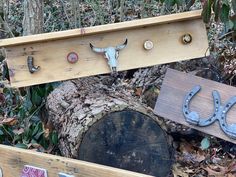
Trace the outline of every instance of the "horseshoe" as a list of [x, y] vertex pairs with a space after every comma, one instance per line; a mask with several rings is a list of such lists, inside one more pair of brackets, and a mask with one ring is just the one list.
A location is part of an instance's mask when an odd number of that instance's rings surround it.
[[201, 85], [196, 85], [198, 86], [193, 87], [191, 91], [185, 96], [182, 108], [183, 114], [185, 118], [188, 123], [193, 125], [203, 127], [213, 124], [217, 119], [219, 123], [221, 128], [226, 135], [233, 139], [236, 139], [236, 124], [227, 125], [226, 118], [227, 113], [236, 103], [236, 96], [231, 97], [224, 105], [221, 105], [221, 100], [219, 92], [215, 90], [212, 93], [214, 104], [214, 111], [212, 115], [210, 117], [206, 118], [200, 118], [199, 114], [198, 113], [194, 111], [190, 111], [189, 106], [190, 108], [190, 103], [194, 96], [201, 90]]

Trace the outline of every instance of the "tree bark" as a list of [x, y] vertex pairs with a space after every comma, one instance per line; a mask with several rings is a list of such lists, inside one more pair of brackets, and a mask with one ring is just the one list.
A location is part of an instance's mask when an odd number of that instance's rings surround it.
[[99, 77], [94, 77], [84, 78], [76, 80], [64, 82], [48, 96], [47, 101], [47, 108], [49, 112], [49, 120], [54, 126], [57, 131], [58, 131], [60, 140], [59, 147], [63, 156], [69, 157], [78, 158], [78, 150], [84, 134], [89, 128], [91, 126], [106, 115], [112, 112], [121, 111], [128, 108], [132, 110], [140, 112], [152, 118], [161, 125], [163, 122], [157, 117], [153, 114], [151, 109], [147, 107], [138, 100], [134, 95], [132, 88], [125, 86], [112, 86], [112, 79], [108, 76], [103, 78]]
[[29, 35], [41, 33], [43, 32], [43, 0], [24, 0], [24, 10], [23, 27], [23, 35]]
[[[4, 5], [3, 1], [0, 1], [0, 18], [3, 19], [4, 19]], [[4, 29], [4, 25], [3, 21], [0, 20], [0, 29]], [[4, 31], [0, 30], [0, 39], [4, 37]]]

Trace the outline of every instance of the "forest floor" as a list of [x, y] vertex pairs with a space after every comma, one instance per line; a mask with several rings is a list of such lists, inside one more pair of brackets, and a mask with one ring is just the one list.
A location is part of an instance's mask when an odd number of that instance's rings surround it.
[[[135, 71], [137, 75], [132, 75], [134, 71], [120, 73], [125, 76], [121, 78], [121, 82], [126, 83], [136, 83], [132, 86], [138, 98], [153, 109], [154, 101], [149, 99], [147, 90], [154, 89], [157, 97], [160, 90], [165, 71], [169, 67], [229, 85], [236, 86], [236, 69], [235, 65], [236, 61], [236, 46], [233, 37], [225, 29], [223, 24], [215, 23], [213, 20], [207, 27], [211, 55], [208, 57], [181, 62], [141, 69]], [[65, 30], [80, 27], [85, 27], [131, 20], [162, 15], [201, 8], [201, 3], [196, 3], [186, 10], [187, 7], [179, 7], [175, 6], [170, 9], [162, 6], [158, 2], [153, 0], [145, 1], [137, 1], [129, 0], [125, 1], [124, 5], [119, 4], [122, 1], [104, 1], [88, 0], [84, 1], [79, 5], [80, 13], [78, 13], [78, 8], [63, 0], [54, 0], [50, 1], [45, 1], [44, 12], [44, 31], [48, 32]], [[221, 176], [231, 177], [236, 176], [236, 145], [185, 127], [170, 121], [166, 120], [166, 131], [172, 137], [173, 145], [175, 152], [175, 161], [173, 167], [171, 176], [178, 177], [178, 176], [185, 177], [192, 176], [199, 177], [208, 176], [223, 177]], [[7, 10], [7, 17], [4, 19], [6, 28], [0, 31], [0, 37], [4, 38], [16, 36], [21, 36], [23, 32], [22, 22], [24, 13], [23, 10], [22, 0], [10, 0]], [[16, 137], [7, 140], [3, 138], [4, 132], [12, 133], [19, 135], [24, 131], [21, 126], [16, 126], [15, 118], [6, 119], [6, 110], [8, 111], [7, 115], [13, 116], [15, 113], [9, 111], [10, 108], [5, 103], [5, 110], [0, 110], [4, 117], [2, 121], [0, 118], [0, 124], [4, 124], [8, 126], [7, 131], [0, 128], [0, 143], [15, 145], [18, 140]], [[34, 149], [39, 147], [45, 152], [51, 152], [55, 150], [55, 147], [44, 148], [38, 144], [24, 142], [28, 148]], [[9, 93], [4, 92], [5, 100], [15, 99]], [[0, 103], [3, 100], [2, 95], [0, 95]], [[150, 88], [150, 81], [154, 87]], [[22, 147], [22, 142], [18, 147]]]

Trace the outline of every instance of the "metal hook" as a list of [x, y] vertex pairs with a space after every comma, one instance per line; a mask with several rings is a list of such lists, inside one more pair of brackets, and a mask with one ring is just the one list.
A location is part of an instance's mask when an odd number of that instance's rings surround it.
[[191, 111], [189, 109], [190, 102], [193, 97], [200, 91], [201, 87], [201, 86], [198, 85], [194, 87], [193, 88], [185, 97], [182, 108], [185, 119], [186, 117], [186, 121], [190, 124], [202, 127], [211, 125], [212, 124], [217, 120], [218, 120], [221, 128], [225, 134], [231, 138], [236, 139], [236, 124], [234, 124], [228, 125], [226, 121], [226, 115], [232, 106], [236, 104], [236, 96], [232, 97], [223, 105], [221, 105], [221, 99], [218, 91], [214, 90], [212, 93], [213, 98], [214, 102], [214, 113], [208, 118], [204, 119], [200, 118], [199, 114], [197, 112]]
[[30, 73], [32, 74], [38, 71], [39, 71], [40, 67], [41, 66], [34, 66], [34, 58], [32, 56], [28, 56], [27, 61], [28, 68]]

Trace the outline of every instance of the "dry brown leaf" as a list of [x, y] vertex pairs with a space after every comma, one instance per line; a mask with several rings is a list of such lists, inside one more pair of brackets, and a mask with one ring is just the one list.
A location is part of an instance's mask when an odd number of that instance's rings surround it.
[[12, 126], [17, 124], [18, 120], [15, 118], [4, 118], [1, 122], [0, 120], [0, 124]]
[[184, 141], [185, 142], [181, 142], [180, 147], [180, 151], [183, 152], [188, 152], [189, 153], [194, 151], [194, 148], [191, 144]]
[[136, 88], [135, 91], [135, 95], [137, 96], [141, 96], [142, 94], [143, 89], [140, 87], [138, 88]]
[[174, 177], [189, 177], [189, 175], [188, 174], [184, 172], [185, 171], [181, 169], [179, 164], [174, 164], [172, 170], [172, 174], [173, 172]]
[[44, 137], [47, 138], [48, 138], [50, 134], [50, 130], [47, 128], [48, 129], [44, 129]]
[[18, 129], [15, 129], [13, 130], [14, 134], [20, 135], [20, 134], [24, 133], [24, 129], [22, 128]]
[[229, 165], [228, 166], [227, 172], [230, 173], [228, 172], [232, 173], [236, 173], [236, 162], [234, 161]]
[[235, 177], [236, 175], [231, 173], [227, 174], [227, 177]]
[[225, 167], [218, 165], [209, 165], [208, 167], [204, 168], [202, 168], [208, 172], [208, 176], [222, 177], [226, 175], [227, 171], [227, 167]]

